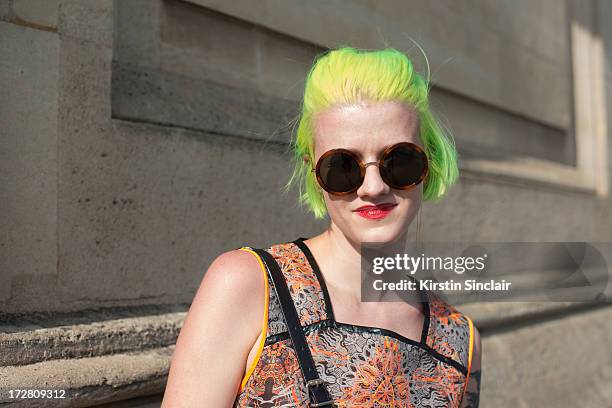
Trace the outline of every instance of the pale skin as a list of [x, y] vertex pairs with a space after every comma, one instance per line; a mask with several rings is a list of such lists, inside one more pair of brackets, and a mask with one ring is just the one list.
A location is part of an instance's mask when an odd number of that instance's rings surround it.
[[[255, 358], [262, 338], [265, 287], [261, 268], [256, 258], [249, 252], [234, 250], [222, 254], [211, 264], [195, 296], [176, 344], [162, 406], [164, 408], [209, 406], [231, 407], [238, 392], [242, 380]], [[418, 303], [379, 302], [361, 303], [361, 295], [359, 243], [364, 242], [394, 242], [405, 238], [411, 223], [416, 216], [422, 200], [422, 184], [411, 190], [396, 190], [384, 183], [376, 166], [368, 166], [363, 184], [356, 192], [342, 197], [331, 195], [322, 190], [330, 217], [330, 225], [323, 233], [305, 241], [317, 262], [328, 288], [336, 319], [341, 322], [389, 329], [411, 339], [419, 341], [424, 322], [423, 311]], [[331, 107], [315, 116], [315, 155], [312, 164], [326, 151], [336, 148], [352, 149], [366, 162], [377, 161], [386, 146], [401, 142], [411, 142], [420, 145], [418, 115], [412, 107], [396, 102], [363, 102], [358, 104]], [[461, 407], [477, 407], [480, 384], [480, 336], [476, 330], [471, 376]], [[393, 202], [397, 205], [386, 218], [375, 220], [363, 218], [353, 211], [360, 206]]]

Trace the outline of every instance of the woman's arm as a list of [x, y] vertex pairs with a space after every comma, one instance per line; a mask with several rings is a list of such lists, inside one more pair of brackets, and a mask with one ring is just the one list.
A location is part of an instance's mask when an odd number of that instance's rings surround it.
[[475, 326], [474, 329], [474, 345], [472, 359], [468, 381], [468, 385], [463, 397], [461, 408], [476, 408], [479, 406], [480, 394], [481, 372], [482, 372], [481, 365], [481, 348], [482, 348], [480, 335]]
[[261, 268], [257, 259], [252, 254], [245, 251], [235, 250], [221, 254], [210, 266], [194, 298], [177, 341], [175, 350], [172, 357], [168, 380], [161, 408], [214, 407], [230, 407], [234, 401], [244, 374], [248, 354], [260, 335], [262, 326], [265, 287]]

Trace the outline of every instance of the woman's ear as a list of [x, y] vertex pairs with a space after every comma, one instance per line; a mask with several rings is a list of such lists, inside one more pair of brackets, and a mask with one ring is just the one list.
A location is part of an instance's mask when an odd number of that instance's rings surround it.
[[309, 158], [308, 154], [304, 154], [303, 157], [303, 159], [305, 163], [309, 163], [310, 162], [310, 158]]

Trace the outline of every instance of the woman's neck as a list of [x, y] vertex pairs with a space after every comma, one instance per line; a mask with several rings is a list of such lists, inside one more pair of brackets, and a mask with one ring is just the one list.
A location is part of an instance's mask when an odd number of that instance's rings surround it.
[[[328, 228], [322, 233], [308, 240], [308, 244], [320, 268], [327, 285], [358, 300], [361, 299], [361, 254], [362, 246], [360, 242], [355, 242], [348, 239], [336, 225], [332, 222]], [[389, 251], [389, 254], [402, 252], [405, 248], [405, 239], [398, 239], [393, 243], [385, 245], [385, 252]]]

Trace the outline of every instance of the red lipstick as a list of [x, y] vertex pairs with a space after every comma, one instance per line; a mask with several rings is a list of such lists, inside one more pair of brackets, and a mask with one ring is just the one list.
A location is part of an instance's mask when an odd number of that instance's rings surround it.
[[354, 212], [363, 217], [369, 219], [383, 219], [395, 208], [397, 204], [389, 203], [384, 203], [376, 205], [368, 205], [357, 208]]

